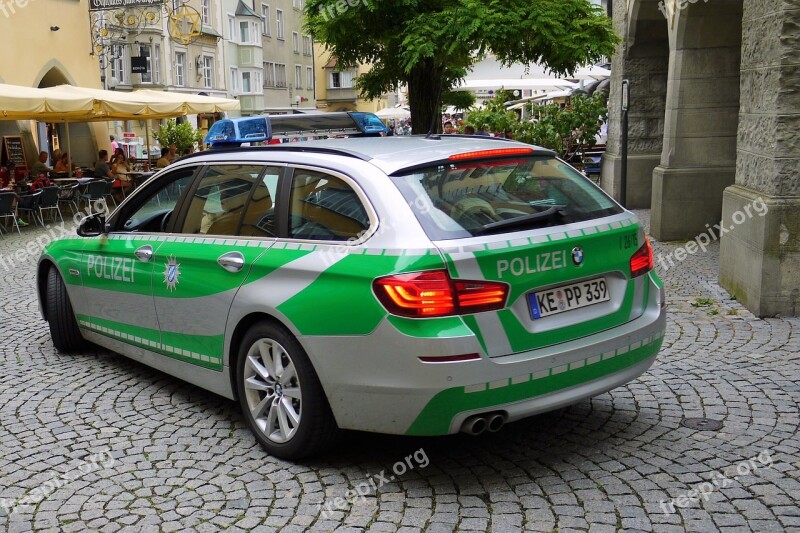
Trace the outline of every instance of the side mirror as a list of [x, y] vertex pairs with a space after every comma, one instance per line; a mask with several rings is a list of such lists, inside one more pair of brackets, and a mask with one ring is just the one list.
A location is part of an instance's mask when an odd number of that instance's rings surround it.
[[102, 234], [104, 235], [109, 233], [110, 229], [109, 225], [106, 224], [105, 213], [97, 212], [83, 218], [80, 223], [77, 230], [77, 234], [82, 237], [95, 237]]

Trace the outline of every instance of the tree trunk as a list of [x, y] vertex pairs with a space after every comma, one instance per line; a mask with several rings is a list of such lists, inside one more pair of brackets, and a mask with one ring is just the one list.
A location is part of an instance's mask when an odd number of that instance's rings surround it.
[[437, 67], [432, 59], [421, 61], [410, 73], [408, 83], [409, 105], [410, 105], [412, 130], [414, 134], [427, 134], [431, 129], [432, 123], [434, 133], [442, 133], [441, 116], [442, 80], [443, 69]]

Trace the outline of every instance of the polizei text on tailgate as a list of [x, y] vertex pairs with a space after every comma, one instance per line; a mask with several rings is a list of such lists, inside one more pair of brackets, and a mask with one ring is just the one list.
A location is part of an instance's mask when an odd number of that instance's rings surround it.
[[566, 268], [567, 264], [567, 251], [563, 250], [561, 251], [540, 253], [540, 254], [501, 260], [497, 261], [497, 276], [501, 279], [507, 276], [511, 276], [515, 277]]

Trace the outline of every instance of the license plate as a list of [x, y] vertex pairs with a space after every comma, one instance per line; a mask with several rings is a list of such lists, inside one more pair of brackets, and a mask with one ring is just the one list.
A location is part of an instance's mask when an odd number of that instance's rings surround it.
[[537, 319], [611, 300], [605, 278], [598, 278], [577, 283], [558, 287], [544, 291], [527, 294], [532, 319]]

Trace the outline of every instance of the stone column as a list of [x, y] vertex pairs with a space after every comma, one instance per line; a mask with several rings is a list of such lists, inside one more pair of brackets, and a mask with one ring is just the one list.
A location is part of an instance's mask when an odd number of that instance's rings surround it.
[[800, 310], [800, 29], [800, 10], [797, 3], [774, 0], [755, 0], [745, 2], [741, 83], [742, 93], [735, 184], [724, 191], [722, 222], [731, 228], [721, 239], [720, 283], [758, 316], [797, 315]]
[[672, 32], [672, 53], [670, 57], [664, 142], [661, 163], [654, 171], [652, 198], [651, 231], [658, 240], [667, 241], [693, 238], [706, 230], [706, 225], [719, 222], [722, 209], [722, 191], [735, 182], [736, 142], [739, 106], [739, 76], [741, 49], [742, 0], [714, 0], [713, 2], [688, 4], [676, 12]]
[[[616, 198], [620, 198], [621, 152], [621, 85], [623, 78], [631, 81], [631, 98], [629, 116], [629, 139], [627, 193], [627, 208], [650, 208], [653, 169], [658, 165], [662, 151], [669, 51], [667, 20], [659, 11], [655, 0], [636, 1], [640, 4], [629, 11], [628, 3], [621, 1], [614, 2], [614, 25], [618, 33], [625, 36], [625, 41], [612, 61], [612, 77], [609, 104], [609, 135], [606, 153], [602, 163], [601, 186]], [[632, 12], [633, 19], [629, 21], [628, 16]]]

